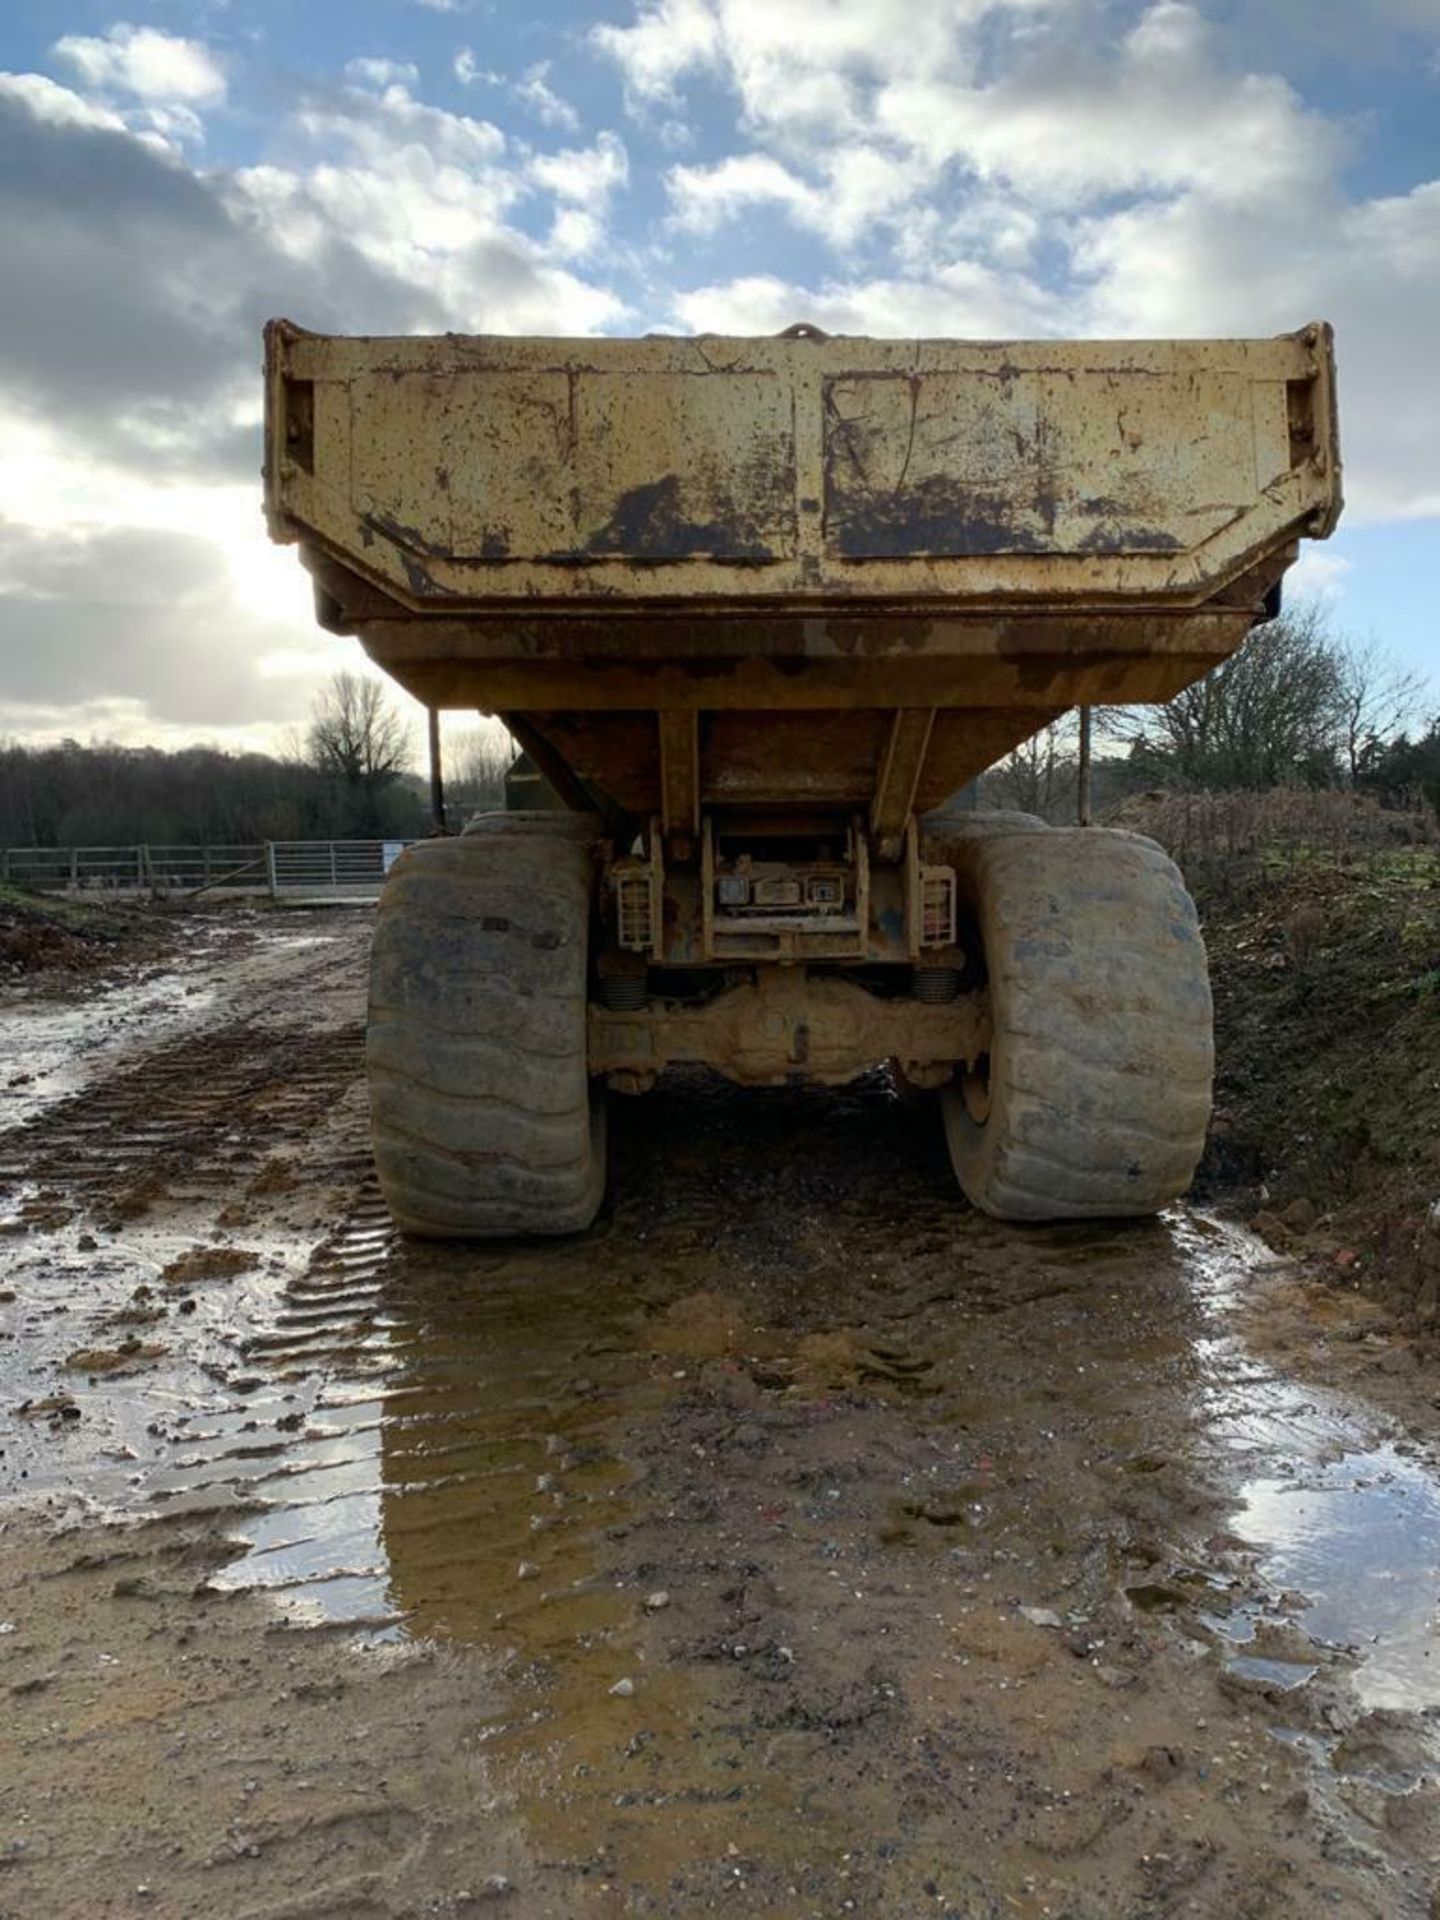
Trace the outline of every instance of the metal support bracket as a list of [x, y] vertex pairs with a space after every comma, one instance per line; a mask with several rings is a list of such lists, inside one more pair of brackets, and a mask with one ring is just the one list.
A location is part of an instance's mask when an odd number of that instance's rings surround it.
[[657, 716], [659, 735], [662, 814], [663, 830], [667, 834], [697, 835], [700, 827], [698, 713], [661, 710]]
[[935, 717], [934, 708], [901, 708], [894, 712], [871, 804], [870, 824], [881, 859], [892, 861], [899, 857], [906, 824], [911, 814], [930, 741]]

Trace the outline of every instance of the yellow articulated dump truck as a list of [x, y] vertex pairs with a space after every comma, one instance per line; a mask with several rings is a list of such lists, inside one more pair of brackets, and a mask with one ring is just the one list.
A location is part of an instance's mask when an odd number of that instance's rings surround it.
[[376, 1164], [394, 1219], [421, 1235], [486, 1237], [585, 1229], [605, 1192], [607, 1093], [642, 1094], [668, 1065], [699, 1062], [750, 1086], [845, 1082], [880, 1064], [937, 1099], [959, 1185], [976, 1206], [1013, 1221], [1151, 1213], [1186, 1190], [1206, 1134], [1212, 1070], [1211, 1006], [1196, 913], [1173, 864], [1144, 837], [947, 808], [947, 800], [1038, 729], [1075, 707], [1168, 700], [1229, 655], [1278, 599], [1301, 536], [1324, 537], [1340, 510], [1332, 341], [1325, 325], [1261, 340], [996, 343], [831, 337], [804, 325], [775, 338], [332, 338], [277, 320], [267, 330], [267, 507], [274, 538], [299, 544], [325, 628], [359, 636], [371, 658], [427, 707], [499, 714], [560, 804], [485, 815], [402, 856], [381, 899], [373, 949], [368, 1057]]

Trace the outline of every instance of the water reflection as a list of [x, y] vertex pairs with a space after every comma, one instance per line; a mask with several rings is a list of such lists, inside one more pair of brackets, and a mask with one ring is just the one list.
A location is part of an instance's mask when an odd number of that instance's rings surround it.
[[[1242, 1232], [1214, 1221], [1178, 1222], [1195, 1290], [1210, 1311], [1212, 1324], [1199, 1344], [1200, 1442], [1237, 1481], [1232, 1530], [1256, 1554], [1256, 1571], [1271, 1593], [1235, 1613], [1225, 1637], [1243, 1644], [1261, 1615], [1290, 1621], [1320, 1647], [1351, 1649], [1357, 1656], [1352, 1686], [1367, 1707], [1414, 1709], [1440, 1704], [1440, 1482], [1433, 1469], [1380, 1436], [1378, 1416], [1351, 1398], [1289, 1375], [1246, 1344], [1235, 1317], [1258, 1270], [1274, 1258]], [[1240, 1655], [1233, 1664], [1242, 1673], [1255, 1666], [1252, 1656]]]
[[1362, 1656], [1353, 1683], [1367, 1706], [1416, 1709], [1440, 1703], [1440, 1489], [1428, 1469], [1385, 1445], [1285, 1477], [1260, 1478], [1243, 1487], [1243, 1504], [1232, 1523], [1238, 1535], [1259, 1550], [1261, 1575], [1276, 1589], [1302, 1593], [1308, 1603], [1298, 1618], [1306, 1633], [1321, 1643], [1354, 1648]]
[[[262, 1393], [231, 1426], [222, 1468], [213, 1441], [193, 1473], [197, 1499], [237, 1472], [259, 1508], [244, 1520], [245, 1551], [221, 1576], [228, 1585], [263, 1584], [322, 1618], [363, 1622], [370, 1631], [509, 1648], [554, 1674], [580, 1658], [590, 1689], [621, 1680], [643, 1654], [634, 1594], [618, 1594], [601, 1572], [603, 1535], [627, 1520], [626, 1434], [652, 1419], [671, 1391], [674, 1358], [643, 1329], [656, 1302], [680, 1287], [661, 1250], [628, 1268], [626, 1235], [575, 1246], [485, 1250], [392, 1243], [382, 1225], [364, 1218], [270, 1341], [270, 1354], [311, 1380], [303, 1418], [282, 1443], [246, 1444], [246, 1433], [286, 1423], [279, 1393]], [[970, 1313], [986, 1306], [992, 1255], [1014, 1304], [1078, 1287], [1087, 1329], [1067, 1392], [1074, 1415], [1101, 1423], [1106, 1443], [1133, 1476], [1217, 1473], [1236, 1490], [1232, 1534], [1255, 1554], [1256, 1595], [1236, 1597], [1223, 1636], [1239, 1649], [1258, 1618], [1289, 1620], [1320, 1646], [1357, 1649], [1356, 1690], [1367, 1705], [1407, 1707], [1440, 1702], [1435, 1601], [1440, 1572], [1440, 1487], [1426, 1467], [1367, 1435], [1352, 1405], [1282, 1374], [1242, 1344], [1230, 1312], [1254, 1272], [1248, 1242], [1216, 1224], [1179, 1213], [1157, 1228], [1104, 1237], [1108, 1260], [1096, 1263], [1097, 1236], [1063, 1228], [1028, 1238], [1032, 1266], [1022, 1289], [1013, 1271], [1013, 1236], [977, 1221], [942, 1248], [951, 1276], [963, 1264], [965, 1300], [930, 1316], [924, 1382], [950, 1394], [953, 1419], [985, 1407], [986, 1387], [960, 1387]], [[853, 1276], [807, 1275], [819, 1321], [832, 1288], [836, 1320], [855, 1308]], [[1137, 1369], [1150, 1393], [1168, 1394], [1167, 1440], [1154, 1452], [1156, 1410], [1137, 1399]], [[1203, 1580], [1192, 1595], [1180, 1570], [1177, 1603], [1204, 1615]], [[1135, 1318], [1124, 1287], [1145, 1273], [1146, 1312]], [[1032, 1504], [1012, 1515], [1018, 1537], [1037, 1527]], [[1174, 1298], [1157, 1317], [1156, 1286]]]

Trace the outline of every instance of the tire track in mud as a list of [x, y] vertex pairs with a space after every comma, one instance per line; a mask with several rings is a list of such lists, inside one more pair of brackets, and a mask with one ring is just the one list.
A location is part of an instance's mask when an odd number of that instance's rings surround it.
[[126, 1206], [138, 1187], [181, 1176], [198, 1192], [223, 1192], [258, 1166], [277, 1145], [299, 1143], [362, 1069], [363, 1028], [313, 1035], [243, 1023], [203, 1033], [154, 1051], [134, 1066], [59, 1102], [31, 1121], [0, 1135], [0, 1206], [35, 1185], [82, 1206]]
[[343, 1221], [314, 1251], [243, 1345], [245, 1399], [190, 1426], [180, 1457], [151, 1480], [147, 1500], [178, 1516], [228, 1509], [244, 1552], [217, 1577], [227, 1589], [259, 1586], [312, 1621], [419, 1637], [485, 1640], [499, 1615], [524, 1621], [532, 1658], [569, 1649], [576, 1611], [599, 1620], [614, 1608], [593, 1600], [601, 1528], [616, 1519], [615, 1501], [627, 1476], [614, 1450], [617, 1417], [644, 1404], [650, 1367], [629, 1336], [634, 1301], [624, 1293], [597, 1299], [590, 1275], [566, 1273], [567, 1249], [481, 1249], [408, 1242], [394, 1231], [373, 1175], [363, 1183]]

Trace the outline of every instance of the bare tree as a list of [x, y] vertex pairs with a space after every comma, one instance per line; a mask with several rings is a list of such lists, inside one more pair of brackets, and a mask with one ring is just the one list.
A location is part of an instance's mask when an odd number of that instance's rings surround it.
[[383, 786], [406, 770], [409, 756], [406, 723], [388, 701], [378, 682], [343, 670], [336, 673], [314, 701], [308, 739], [310, 762], [322, 771], [338, 776], [349, 785]]
[[1020, 745], [986, 775], [986, 803], [1038, 814], [1047, 818], [1060, 806], [1073, 811], [1075, 762], [1069, 752], [1060, 723], [1050, 723]]
[[476, 812], [502, 808], [505, 803], [505, 776], [515, 756], [514, 746], [507, 735], [495, 728], [481, 726], [451, 737], [445, 744], [447, 796], [453, 809], [452, 819], [463, 819]]
[[410, 753], [405, 720], [389, 702], [380, 683], [344, 670], [336, 673], [314, 702], [308, 736], [309, 762], [344, 792], [348, 831], [367, 836], [383, 833], [386, 825], [387, 792], [405, 772]]
[[1358, 784], [1386, 746], [1417, 714], [1427, 689], [1423, 676], [1398, 664], [1373, 637], [1345, 642], [1338, 708], [1344, 757], [1350, 785]]
[[1254, 630], [1232, 657], [1162, 707], [1109, 710], [1109, 731], [1129, 744], [1136, 771], [1160, 784], [1221, 788], [1335, 785], [1340, 778], [1346, 660], [1344, 645], [1329, 634], [1326, 611], [1316, 603], [1296, 607]]

